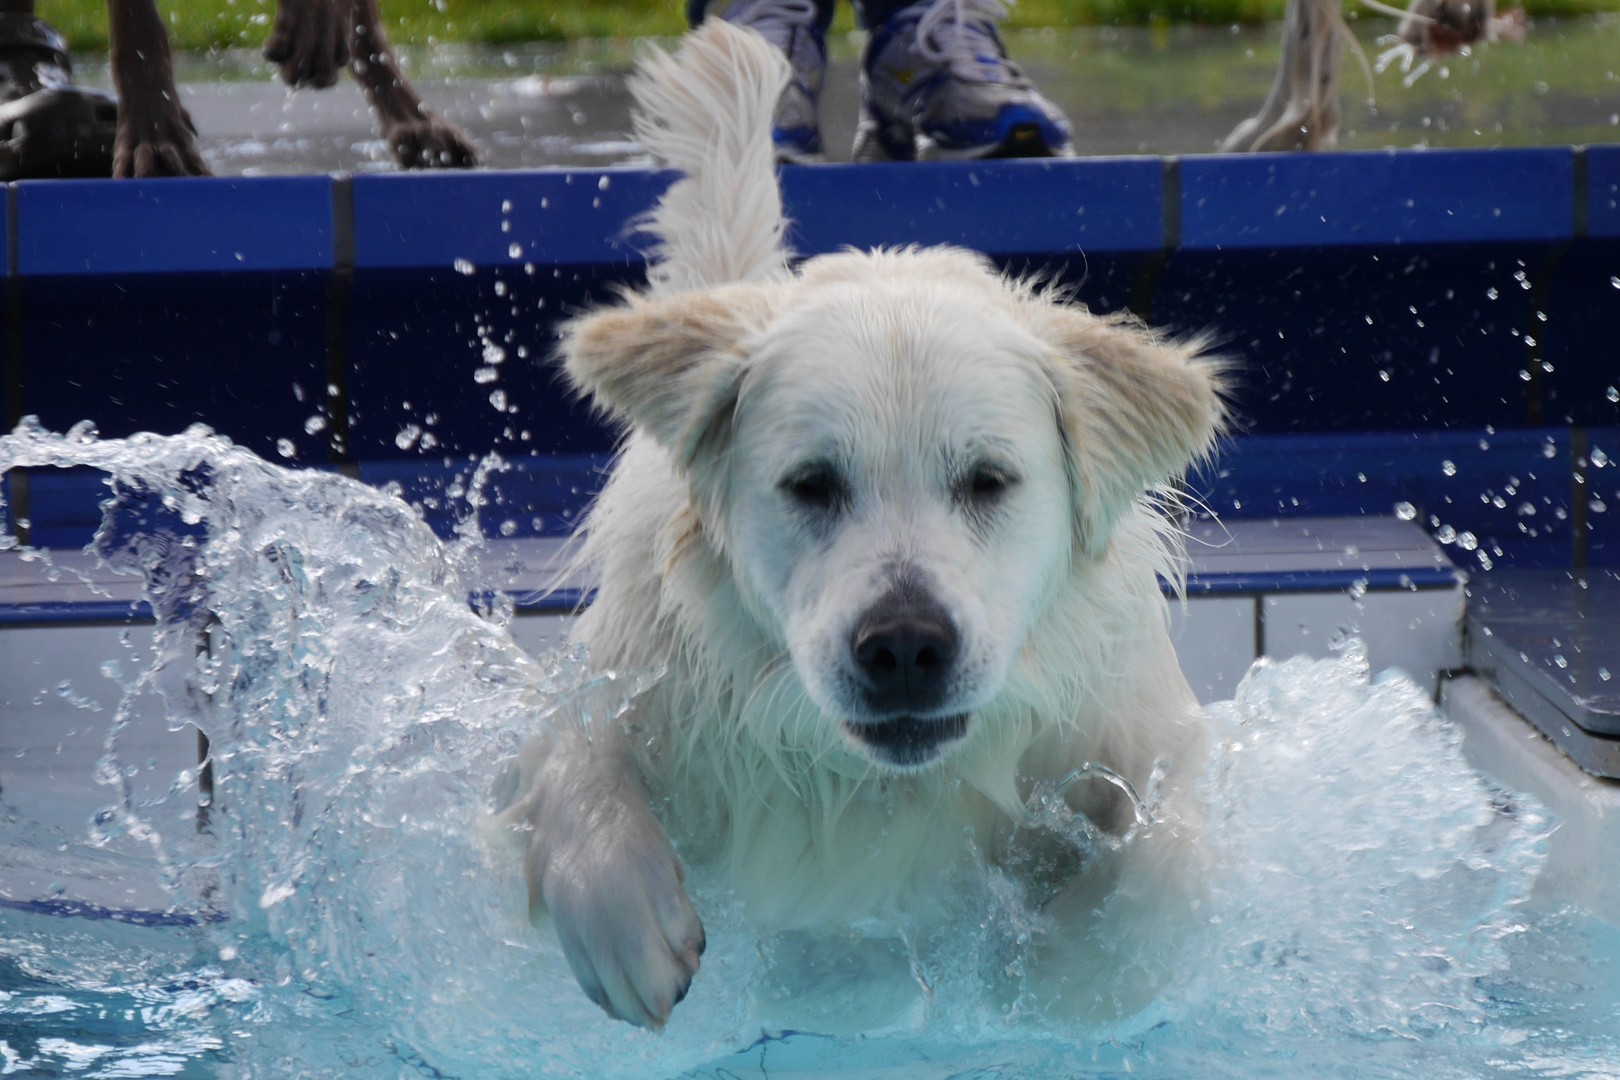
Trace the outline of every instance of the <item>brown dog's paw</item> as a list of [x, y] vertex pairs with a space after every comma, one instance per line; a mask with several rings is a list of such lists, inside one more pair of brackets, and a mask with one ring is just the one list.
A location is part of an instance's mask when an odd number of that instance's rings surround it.
[[119, 178], [206, 176], [212, 174], [196, 147], [195, 130], [186, 111], [173, 105], [160, 110], [144, 111], [134, 107], [121, 111], [114, 147], [113, 176]]
[[335, 84], [350, 58], [346, 6], [334, 0], [280, 0], [273, 30], [264, 47], [263, 56], [278, 66], [283, 81], [292, 88], [326, 88]]
[[383, 134], [398, 164], [405, 169], [471, 168], [479, 165], [479, 157], [470, 140], [457, 129], [434, 114], [425, 111], [419, 119], [391, 125]]

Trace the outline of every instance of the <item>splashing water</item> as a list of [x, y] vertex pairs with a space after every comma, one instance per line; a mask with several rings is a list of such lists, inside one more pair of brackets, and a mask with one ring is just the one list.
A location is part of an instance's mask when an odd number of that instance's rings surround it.
[[[104, 771], [120, 800], [96, 818], [92, 842], [50, 847], [15, 813], [0, 839], [93, 874], [113, 838], [140, 843], [161, 868], [182, 917], [133, 926], [0, 908], [0, 1070], [40, 1074], [391, 1077], [845, 1075], [1480, 1076], [1611, 1076], [1620, 1054], [1620, 932], [1579, 912], [1543, 910], [1529, 899], [1551, 823], [1543, 811], [1475, 775], [1423, 693], [1399, 676], [1373, 682], [1355, 645], [1334, 661], [1262, 662], [1211, 716], [1216, 752], [1200, 793], [1208, 811], [1207, 885], [1181, 928], [1130, 940], [1138, 967], [1173, 973], [1136, 1016], [1101, 1027], [1062, 1017], [1021, 974], [1027, 957], [1063, 930], [1005, 877], [987, 871], [962, 882], [949, 930], [919, 937], [909, 926], [862, 926], [822, 939], [759, 935], [703, 867], [690, 867], [689, 887], [710, 934], [702, 972], [662, 1037], [607, 1020], [579, 992], [549, 931], [529, 926], [518, 857], [484, 827], [491, 783], [524, 738], [544, 724], [611, 724], [652, 675], [593, 673], [577, 652], [530, 659], [511, 642], [501, 610], [471, 610], [473, 527], [446, 545], [398, 498], [333, 474], [278, 468], [202, 430], [113, 441], [24, 427], [0, 440], [0, 468], [89, 465], [107, 472], [113, 491], [95, 547], [111, 565], [142, 575], [155, 612], [157, 657], [115, 712]], [[175, 723], [194, 722], [211, 737], [215, 797], [199, 832], [193, 775], [144, 804], [119, 785], [117, 734], [141, 694], [162, 694]], [[1045, 790], [1031, 795], [1030, 822], [1105, 860], [1117, 839], [1091, 834]], [[1138, 830], [1153, 828], [1153, 785], [1136, 802]]]

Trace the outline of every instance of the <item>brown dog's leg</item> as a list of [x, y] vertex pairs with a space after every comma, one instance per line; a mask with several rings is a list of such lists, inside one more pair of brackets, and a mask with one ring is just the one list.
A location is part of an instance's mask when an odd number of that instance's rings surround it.
[[263, 50], [264, 57], [277, 65], [284, 82], [291, 87], [327, 88], [335, 84], [342, 69], [350, 60], [349, 20], [350, 8], [349, 0], [278, 0], [274, 29]]
[[114, 147], [113, 175], [120, 178], [205, 175], [210, 172], [195, 147], [195, 129], [185, 109], [180, 105], [174, 80], [167, 34], [154, 0], [109, 0], [112, 75], [119, 102], [118, 128]]
[[478, 155], [464, 134], [426, 108], [401, 73], [384, 36], [376, 0], [353, 0], [354, 21], [350, 69], [378, 116], [381, 133], [402, 168], [466, 168], [478, 165]]

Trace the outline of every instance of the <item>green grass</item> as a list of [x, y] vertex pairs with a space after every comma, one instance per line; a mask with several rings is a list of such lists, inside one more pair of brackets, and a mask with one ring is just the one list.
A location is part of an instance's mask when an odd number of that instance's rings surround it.
[[[380, 0], [392, 36], [400, 43], [473, 42], [497, 45], [524, 41], [674, 35], [685, 29], [679, 0]], [[1010, 28], [1058, 27], [1185, 22], [1213, 24], [1252, 23], [1280, 18], [1285, 0], [1021, 0], [1005, 24]], [[273, 0], [159, 0], [175, 48], [195, 50], [261, 46], [273, 17]], [[66, 35], [74, 51], [104, 51], [108, 45], [105, 0], [38, 0], [39, 15]], [[1531, 15], [1571, 15], [1620, 10], [1620, 0], [1526, 0]], [[848, 6], [841, 4], [834, 30], [848, 30], [854, 25]]]

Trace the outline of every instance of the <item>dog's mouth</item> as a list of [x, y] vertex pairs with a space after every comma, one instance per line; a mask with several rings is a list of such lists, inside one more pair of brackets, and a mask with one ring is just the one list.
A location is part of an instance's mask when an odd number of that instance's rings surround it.
[[869, 723], [843, 722], [846, 731], [880, 761], [896, 767], [918, 767], [929, 763], [940, 757], [946, 748], [965, 737], [972, 714], [962, 713], [957, 715], [939, 718], [918, 718], [905, 716]]

